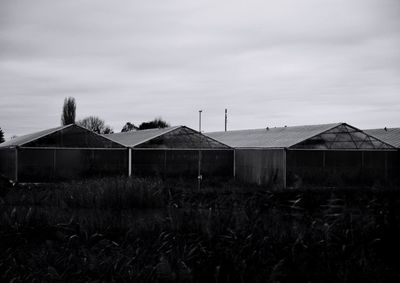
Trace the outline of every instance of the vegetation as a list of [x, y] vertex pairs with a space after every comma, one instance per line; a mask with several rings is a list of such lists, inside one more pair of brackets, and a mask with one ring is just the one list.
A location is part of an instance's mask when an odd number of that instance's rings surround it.
[[0, 210], [0, 280], [6, 282], [234, 282], [398, 282], [400, 275], [397, 265], [400, 248], [400, 191], [374, 188], [312, 189], [301, 189], [281, 191], [245, 186], [229, 181], [208, 183], [199, 191], [196, 184], [182, 180], [166, 181], [151, 179], [112, 178], [60, 184], [35, 185], [3, 189]]
[[109, 126], [105, 124], [105, 121], [96, 116], [90, 116], [78, 121], [77, 122], [76, 124], [81, 126], [96, 133], [101, 134], [108, 134], [113, 133], [113, 129]]
[[64, 125], [74, 124], [75, 123], [76, 111], [76, 105], [75, 98], [71, 97], [65, 98], [63, 108], [61, 119], [61, 124]]
[[0, 127], [0, 143], [1, 143], [5, 141], [4, 137], [4, 133], [2, 129]]
[[141, 130], [157, 128], [163, 128], [170, 127], [169, 123], [165, 121], [160, 118], [156, 118], [153, 120], [148, 122], [144, 122], [140, 124], [138, 129]]
[[123, 127], [121, 131], [122, 132], [126, 132], [138, 130], [138, 127], [133, 124], [134, 123], [127, 122]]

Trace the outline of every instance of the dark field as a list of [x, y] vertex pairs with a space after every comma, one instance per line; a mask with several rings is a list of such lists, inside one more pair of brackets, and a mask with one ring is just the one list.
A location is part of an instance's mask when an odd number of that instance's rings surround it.
[[282, 191], [258, 187], [245, 186], [231, 181], [222, 181], [204, 184], [199, 191], [196, 183], [182, 180], [164, 181], [153, 179], [114, 178], [72, 183], [23, 186], [2, 189], [0, 200], [0, 281], [5, 282], [365, 282], [400, 282], [400, 190], [377, 187], [371, 188], [306, 188]]

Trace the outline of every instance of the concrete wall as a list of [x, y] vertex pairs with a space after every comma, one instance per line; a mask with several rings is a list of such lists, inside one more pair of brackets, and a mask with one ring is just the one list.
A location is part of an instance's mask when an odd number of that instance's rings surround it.
[[235, 149], [235, 174], [237, 180], [248, 183], [254, 183], [260, 185], [269, 185], [281, 187], [285, 187], [285, 153], [284, 149]]

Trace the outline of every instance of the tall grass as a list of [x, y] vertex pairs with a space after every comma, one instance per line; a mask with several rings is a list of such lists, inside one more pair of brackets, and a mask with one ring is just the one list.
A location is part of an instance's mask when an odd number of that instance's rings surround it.
[[78, 182], [54, 184], [30, 184], [17, 187], [12, 189], [2, 199], [9, 204], [29, 206], [29, 205], [45, 207], [78, 208], [84, 208], [115, 209], [138, 208], [156, 208], [165, 207], [166, 203], [165, 196], [161, 180], [155, 179], [133, 179], [124, 177], [118, 178], [92, 179]]
[[244, 186], [233, 182], [210, 183], [198, 190], [196, 184], [183, 180], [162, 182], [156, 179], [144, 179], [112, 178], [54, 185], [25, 186], [11, 190], [1, 199], [0, 216], [0, 281], [11, 282], [235, 282], [397, 282], [400, 277], [397, 258], [400, 251], [400, 191], [363, 188], [355, 189], [328, 189], [318, 188], [286, 191], [270, 190], [265, 188]]

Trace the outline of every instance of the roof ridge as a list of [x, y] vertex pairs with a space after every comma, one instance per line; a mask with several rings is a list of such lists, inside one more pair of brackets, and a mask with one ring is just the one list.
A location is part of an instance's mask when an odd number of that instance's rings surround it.
[[158, 131], [165, 130], [169, 130], [173, 128], [178, 128], [183, 126], [180, 125], [178, 126], [174, 126], [162, 128], [154, 128], [141, 130], [137, 130], [124, 132], [120, 132], [107, 134], [103, 134], [104, 136], [117, 135], [131, 134], [143, 132]]
[[389, 130], [393, 130], [400, 129], [400, 125], [399, 127], [388, 127], [378, 128], [374, 128], [362, 129], [364, 131], [381, 130], [386, 130], [384, 129]]
[[344, 123], [342, 122], [337, 122], [339, 123], [334, 123], [316, 124], [298, 125], [293, 126], [289, 126], [271, 127], [259, 128], [245, 129], [233, 130], [225, 131], [221, 131], [207, 132], [207, 134], [221, 133], [228, 132], [232, 132], [251, 131], [262, 131], [266, 129], [266, 128], [271, 129], [280, 129], [302, 127], [307, 127], [312, 126], [316, 127], [318, 126], [322, 126], [339, 125]]

